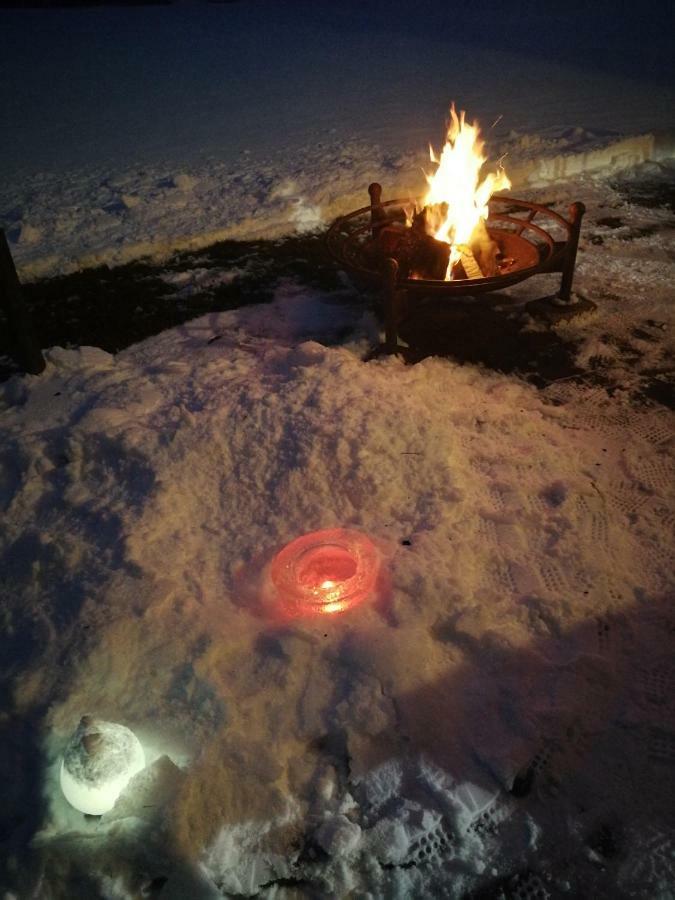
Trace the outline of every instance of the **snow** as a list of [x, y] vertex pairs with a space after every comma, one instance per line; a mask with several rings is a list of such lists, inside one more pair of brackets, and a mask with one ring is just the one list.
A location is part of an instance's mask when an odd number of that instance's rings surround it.
[[[1, 214], [23, 279], [207, 245], [225, 237], [266, 237], [324, 225], [336, 214], [363, 204], [367, 183], [378, 177], [389, 195], [418, 189], [425, 141], [434, 136], [454, 73], [470, 115], [509, 119], [491, 146], [506, 157], [519, 193], [563, 211], [571, 199], [587, 204], [574, 289], [598, 303], [598, 313], [557, 328], [575, 347], [580, 376], [534, 386], [518, 376], [434, 356], [408, 366], [400, 356], [370, 358], [381, 324], [351, 285], [324, 292], [288, 278], [275, 283], [273, 302], [200, 317], [113, 355], [95, 347], [48, 348], [46, 371], [0, 384], [0, 597], [5, 634], [2, 762], [7, 791], [2, 884], [9, 897], [276, 897], [569, 896], [670, 897], [673, 883], [672, 768], [675, 760], [672, 416], [643, 393], [644, 380], [665, 374], [673, 349], [673, 213], [627, 200], [621, 191], [626, 165], [637, 183], [672, 176], [671, 146], [658, 130], [672, 126], [672, 87], [655, 90], [610, 73], [593, 76], [593, 91], [577, 91], [580, 70], [559, 61], [532, 59], [523, 103], [512, 56], [483, 47], [460, 49], [397, 34], [397, 54], [386, 55], [391, 33], [351, 38], [351, 58], [311, 17], [297, 38], [322, 65], [303, 105], [296, 101], [304, 70], [288, 51], [289, 29], [265, 41], [266, 67], [245, 69], [256, 32], [243, 28], [241, 46], [230, 60], [212, 21], [256, 15], [254, 7], [138, 12], [125, 25], [116, 11], [79, 12], [63, 45], [64, 18], [47, 15], [33, 39], [53, 49], [61, 93], [85, 42], [87, 73], [100, 57], [100, 23], [117, 34], [95, 116], [84, 79], [44, 129], [72, 133], [49, 158], [25, 150], [44, 103], [25, 116], [0, 195]], [[278, 602], [268, 571], [278, 549], [302, 534], [328, 528], [352, 528], [371, 537], [382, 569], [372, 597], [342, 615], [290, 615]], [[88, 713], [134, 730], [148, 763], [104, 816], [86, 819], [69, 806], [58, 787], [62, 755], [81, 716]], [[143, 71], [155, 75], [186, 24], [197, 27], [207, 63], [191, 75], [180, 56], [173, 117], [162, 80], [134, 81]], [[184, 297], [247, 277], [247, 264], [229, 270], [197, 267], [161, 276]], [[506, 310], [555, 288], [555, 275], [507, 290], [499, 301]], [[34, 93], [45, 72], [38, 69], [17, 86], [19, 101]], [[383, 63], [361, 91], [363, 64], [374, 53]], [[129, 117], [92, 140], [107, 115]], [[402, 59], [409, 61], [402, 87], [390, 90]], [[264, 103], [260, 99], [274, 67], [281, 67]], [[23, 31], [10, 15], [7, 35]]]
[[[100, 823], [69, 824], [89, 847], [86, 866], [135, 881], [140, 870], [168, 877], [164, 897], [187, 876], [175, 860], [144, 844], [129, 859], [119, 843], [161, 806], [161, 832], [223, 892], [252, 894], [276, 879], [303, 876], [337, 897], [353, 889], [385, 895], [435, 889], [451, 875], [459, 897], [488, 870], [508, 872], [516, 860], [541, 858], [556, 832], [579, 845], [586, 825], [577, 805], [591, 791], [601, 808], [611, 801], [639, 817], [663, 815], [661, 787], [672, 751], [658, 740], [670, 709], [658, 672], [671, 672], [664, 636], [672, 623], [670, 550], [661, 538], [672, 503], [672, 459], [667, 452], [670, 430], [658, 408], [635, 408], [628, 391], [614, 395], [568, 383], [541, 392], [510, 377], [433, 358], [409, 368], [399, 358], [361, 361], [374, 325], [348, 293], [321, 294], [282, 285], [273, 304], [210, 315], [112, 356], [94, 349], [50, 350], [46, 373], [4, 385], [3, 547], [6, 615], [17, 646], [32, 645], [15, 688], [13, 715], [25, 715], [49, 697], [43, 749], [53, 771], [68, 736], [84, 711], [125, 723], [141, 738], [150, 765], [172, 766], [170, 795], [158, 802], [153, 786], [127, 793]], [[257, 602], [275, 550], [301, 533], [340, 525], [362, 529], [378, 544], [387, 573], [371, 602], [343, 616], [289, 619]], [[60, 838], [65, 815], [54, 775], [45, 772], [46, 817], [39, 842], [48, 880], [57, 855], [76, 869], [80, 850], [66, 851]], [[507, 791], [533, 764], [566, 787], [524, 811]], [[347, 346], [328, 346], [336, 322], [355, 328]], [[307, 841], [323, 856], [300, 854]]]

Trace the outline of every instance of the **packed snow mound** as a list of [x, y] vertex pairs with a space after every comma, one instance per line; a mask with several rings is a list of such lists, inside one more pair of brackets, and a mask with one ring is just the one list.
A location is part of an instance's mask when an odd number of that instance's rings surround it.
[[[3, 385], [0, 554], [9, 658], [21, 659], [8, 716], [42, 722], [43, 754], [32, 791], [41, 790], [37, 864], [22, 867], [22, 884], [72, 892], [85, 871], [101, 896], [135, 896], [161, 887], [160, 897], [279, 896], [293, 883], [308, 895], [460, 896], [487, 885], [595, 884], [605, 865], [599, 830], [621, 831], [622, 860], [651, 859], [643, 877], [655, 896], [673, 873], [663, 853], [675, 716], [667, 635], [673, 629], [671, 544], [664, 540], [673, 500], [672, 430], [658, 412], [572, 384], [541, 391], [499, 374], [432, 358], [410, 368], [397, 358], [362, 361], [373, 323], [350, 295], [293, 290], [286, 284], [273, 304], [203, 317], [113, 356], [92, 349], [51, 351], [45, 373]], [[379, 549], [383, 573], [370, 600], [342, 616], [290, 617], [277, 605], [261, 602], [275, 552], [298, 535], [332, 526], [367, 533]], [[101, 820], [86, 821], [67, 806], [57, 787], [60, 756], [83, 711], [131, 727], [143, 744], [148, 765]], [[636, 872], [627, 862], [611, 879], [630, 888]], [[349, 321], [353, 332], [347, 345], [329, 346]], [[656, 829], [647, 847], [643, 824]]]

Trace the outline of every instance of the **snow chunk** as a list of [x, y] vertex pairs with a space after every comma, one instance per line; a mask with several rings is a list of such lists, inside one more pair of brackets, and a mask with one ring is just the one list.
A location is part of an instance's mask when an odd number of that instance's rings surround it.
[[181, 191], [186, 192], [192, 191], [199, 182], [199, 178], [183, 173], [181, 173], [173, 177], [173, 185]]
[[29, 246], [37, 244], [41, 241], [43, 234], [43, 230], [28, 223], [22, 225], [18, 240], [19, 245]]
[[288, 876], [289, 872], [287, 861], [281, 855], [261, 849], [261, 843], [270, 829], [272, 822], [251, 822], [245, 824], [223, 828], [215, 841], [206, 853], [202, 865], [203, 871], [220, 884], [220, 889], [231, 894], [249, 896], [257, 893], [261, 885], [275, 878]]
[[329, 855], [342, 857], [348, 856], [354, 852], [361, 842], [361, 829], [359, 825], [350, 821], [345, 815], [338, 815], [329, 819], [320, 826], [316, 833], [317, 842]]
[[124, 206], [128, 209], [132, 209], [138, 206], [141, 202], [141, 198], [136, 195], [128, 194], [122, 194], [120, 199]]
[[181, 299], [206, 292], [211, 292], [219, 287], [231, 284], [246, 274], [246, 267], [234, 267], [225, 271], [211, 268], [195, 268], [179, 272], [163, 272], [160, 276], [164, 282], [177, 288], [176, 293], [171, 295], [171, 299]]
[[364, 792], [367, 804], [373, 811], [377, 811], [388, 801], [399, 794], [402, 777], [401, 763], [397, 760], [390, 760], [366, 774], [360, 782], [360, 787]]
[[44, 352], [46, 359], [58, 369], [69, 370], [78, 370], [82, 368], [92, 368], [109, 367], [114, 365], [114, 359], [113, 355], [97, 347], [84, 346], [74, 349], [68, 349], [56, 346]]
[[368, 848], [382, 864], [400, 864], [406, 859], [410, 846], [410, 837], [407, 829], [400, 820], [385, 818], [377, 822], [375, 826], [366, 832], [367, 844]]
[[302, 367], [316, 365], [320, 364], [324, 361], [326, 353], [326, 348], [320, 344], [314, 341], [306, 341], [299, 344], [298, 347], [291, 351], [288, 358], [291, 365], [296, 365]]

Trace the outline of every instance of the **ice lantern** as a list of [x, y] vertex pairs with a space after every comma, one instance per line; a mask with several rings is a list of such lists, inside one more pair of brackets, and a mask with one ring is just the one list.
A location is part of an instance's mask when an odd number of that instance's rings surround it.
[[328, 614], [342, 612], [364, 601], [374, 588], [378, 572], [378, 552], [369, 538], [360, 532], [344, 529], [329, 529], [306, 534], [287, 544], [274, 558], [271, 569], [271, 578], [281, 601], [297, 612], [314, 612]]
[[60, 783], [65, 799], [76, 809], [89, 815], [100, 815], [112, 809], [118, 797], [133, 777], [145, 767], [145, 757], [143, 749], [138, 739], [131, 730], [122, 725], [103, 721], [87, 715], [83, 717], [65, 749], [60, 772]]

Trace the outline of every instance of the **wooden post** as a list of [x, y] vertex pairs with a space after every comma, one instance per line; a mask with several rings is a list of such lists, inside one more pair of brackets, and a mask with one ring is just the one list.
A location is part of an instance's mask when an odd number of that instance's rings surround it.
[[10, 339], [10, 351], [18, 364], [23, 370], [31, 374], [39, 374], [45, 369], [45, 361], [33, 332], [29, 314], [25, 306], [18, 277], [4, 231], [0, 228], [0, 303], [6, 314]]
[[585, 212], [585, 205], [579, 201], [571, 204], [569, 209], [571, 228], [566, 251], [562, 272], [561, 284], [558, 296], [564, 303], [569, 303], [571, 298], [571, 292], [582, 219]]

